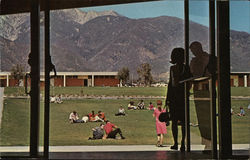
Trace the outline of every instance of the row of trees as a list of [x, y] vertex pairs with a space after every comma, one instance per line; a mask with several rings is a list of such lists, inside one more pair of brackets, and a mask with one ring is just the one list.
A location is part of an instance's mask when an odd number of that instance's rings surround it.
[[[151, 72], [151, 65], [147, 63], [144, 63], [139, 66], [138, 66], [137, 70], [138, 78], [137, 82], [144, 85], [148, 86], [152, 84], [153, 80], [153, 78]], [[127, 67], [123, 67], [122, 69], [118, 71], [118, 78], [124, 86], [127, 82], [128, 84], [129, 78], [129, 69]]]

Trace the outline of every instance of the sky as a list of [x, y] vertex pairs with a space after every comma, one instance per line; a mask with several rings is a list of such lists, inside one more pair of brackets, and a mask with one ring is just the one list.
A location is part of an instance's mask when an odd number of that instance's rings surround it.
[[[97, 7], [82, 8], [83, 11], [99, 11], [112, 10], [124, 16], [135, 19], [152, 17], [165, 16], [172, 16], [184, 19], [184, 0], [165, 0], [167, 1], [162, 1], [148, 2], [128, 4], [116, 5], [105, 6]], [[242, 31], [250, 33], [250, 1], [246, 0], [230, 0], [230, 28], [233, 30]], [[208, 0], [190, 0], [189, 6], [190, 20], [201, 24], [207, 26], [209, 25], [209, 4]]]

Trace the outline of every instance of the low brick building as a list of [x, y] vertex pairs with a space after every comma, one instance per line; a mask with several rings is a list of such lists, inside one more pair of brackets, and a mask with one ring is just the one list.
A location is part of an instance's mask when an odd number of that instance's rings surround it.
[[231, 86], [234, 87], [250, 87], [250, 72], [231, 72]]
[[[59, 86], [63, 87], [70, 86], [87, 86], [85, 87], [92, 86], [110, 86], [115, 87], [113, 86], [118, 86], [120, 82], [118, 78], [117, 77], [118, 72], [57, 72], [57, 76], [51, 79], [51, 85], [54, 86]], [[18, 81], [12, 78], [11, 77], [11, 73], [9, 72], [0, 72], [0, 86], [3, 87], [12, 86], [16, 86], [18, 85]], [[44, 86], [44, 73], [41, 73], [40, 84], [42, 86]], [[21, 80], [20, 86], [23, 86], [25, 80]], [[28, 82], [30, 81], [29, 79]]]

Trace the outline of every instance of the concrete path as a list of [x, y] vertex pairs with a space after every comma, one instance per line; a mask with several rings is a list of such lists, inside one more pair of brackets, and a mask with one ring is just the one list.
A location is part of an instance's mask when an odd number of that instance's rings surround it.
[[2, 87], [0, 87], [0, 127], [1, 125], [2, 116], [3, 106], [3, 100], [4, 92], [4, 88]]
[[[175, 151], [170, 149], [170, 145], [167, 145], [163, 147], [157, 147], [154, 145], [103, 145], [104, 146], [100, 145], [96, 146], [50, 146], [49, 151], [52, 152], [110, 152], [110, 151], [115, 152], [128, 151], [126, 152], [137, 151]], [[29, 152], [29, 146], [15, 146], [3, 147], [4, 146], [0, 147], [0, 152]], [[249, 144], [233, 144], [233, 150], [244, 150], [248, 151], [249, 149]], [[204, 149], [204, 145], [191, 145], [191, 150], [196, 151], [200, 151]], [[39, 151], [43, 152], [43, 147], [39, 147]]]

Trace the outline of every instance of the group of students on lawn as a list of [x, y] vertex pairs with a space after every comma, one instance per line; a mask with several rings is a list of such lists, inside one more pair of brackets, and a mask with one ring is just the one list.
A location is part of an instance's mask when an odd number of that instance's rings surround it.
[[136, 105], [138, 106], [135, 106], [133, 101], [130, 101], [128, 105], [128, 110], [139, 110], [146, 109], [154, 111], [153, 110], [155, 109], [152, 103], [153, 102], [150, 102], [148, 107], [146, 108], [143, 100], [139, 100], [141, 101]]
[[[100, 139], [112, 138], [115, 139], [117, 138], [116, 135], [119, 134], [121, 139], [125, 139], [125, 138], [122, 134], [121, 129], [119, 128], [108, 120], [107, 121], [105, 115], [102, 111], [98, 111], [98, 114], [94, 114], [96, 113], [93, 111], [87, 115], [83, 116], [82, 119], [79, 119], [79, 117], [76, 111], [71, 112], [69, 118], [70, 123], [78, 123], [97, 122], [104, 122], [107, 124], [101, 123], [100, 126], [99, 126], [92, 129], [93, 133], [93, 137], [89, 137], [89, 140]], [[116, 115], [115, 113], [116, 116], [123, 115], [124, 117], [125, 113], [125, 110], [121, 107], [120, 106], [119, 111]]]
[[[82, 119], [80, 119], [76, 111], [74, 111], [70, 113], [69, 118], [70, 123], [78, 123], [97, 122], [105, 122], [105, 124], [103, 123], [100, 124], [100, 126], [93, 128], [92, 129], [93, 133], [93, 137], [89, 137], [89, 140], [99, 139], [103, 139], [110, 138], [116, 139], [118, 137], [115, 135], [119, 134], [121, 139], [125, 139], [125, 138], [122, 134], [121, 129], [119, 128], [114, 124], [107, 120], [105, 115], [104, 112], [100, 111], [99, 110], [97, 114], [96, 115], [94, 111], [82, 117]], [[116, 116], [125, 116], [125, 109], [121, 106], [120, 106], [118, 111], [119, 112], [114, 115]], [[145, 106], [143, 100], [141, 100], [138, 104], [138, 109], [145, 109]], [[154, 111], [155, 109], [152, 103], [151, 101], [147, 109]], [[133, 104], [133, 102], [128, 103], [131, 104]]]
[[130, 101], [128, 105], [128, 110], [134, 110], [141, 109], [145, 109], [145, 105], [143, 100], [139, 100], [141, 101], [136, 105], [138, 106], [135, 106], [133, 101]]
[[82, 117], [82, 119], [79, 119], [79, 117], [76, 111], [72, 111], [74, 112], [70, 113], [69, 118], [70, 123], [80, 123], [95, 122], [104, 122], [106, 119], [105, 115], [102, 111], [98, 111], [98, 114], [94, 114], [96, 113], [93, 111], [90, 113]]
[[[100, 111], [98, 111], [98, 114], [94, 114], [96, 113], [93, 111], [90, 113], [82, 117], [82, 119], [79, 119], [79, 117], [76, 111], [74, 111], [70, 113], [69, 118], [70, 122], [73, 123], [79, 123], [96, 122], [102, 122], [106, 121], [106, 118], [104, 112]], [[142, 100], [141, 99], [137, 106], [134, 106], [134, 102], [132, 101], [129, 102], [128, 106], [128, 110], [133, 109], [133, 110], [140, 109], [145, 109], [144, 101]], [[124, 116], [126, 115], [125, 110], [123, 107], [124, 106], [120, 106], [118, 110], [118, 113], [115, 114], [115, 116]], [[153, 102], [150, 102], [148, 108], [146, 109], [154, 111], [155, 108], [154, 107], [152, 103]]]

